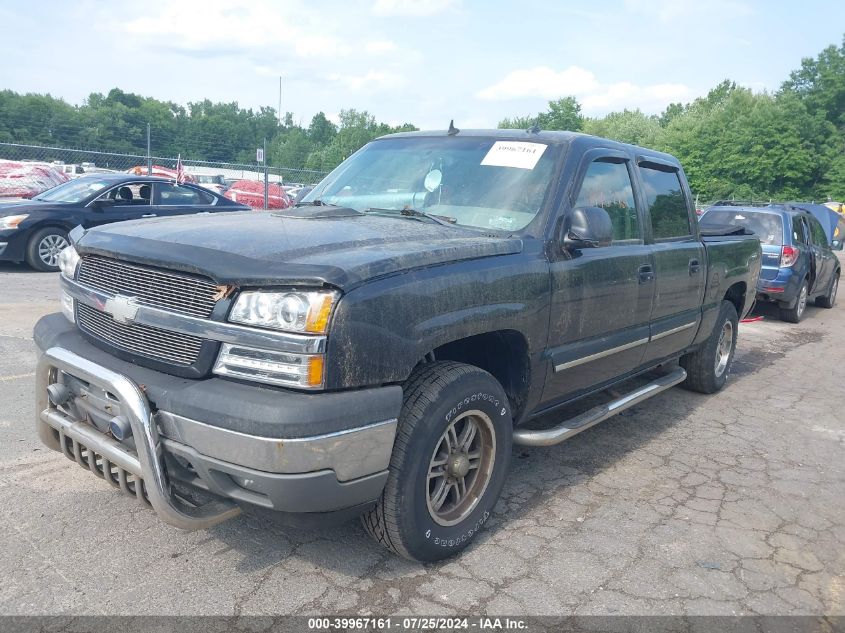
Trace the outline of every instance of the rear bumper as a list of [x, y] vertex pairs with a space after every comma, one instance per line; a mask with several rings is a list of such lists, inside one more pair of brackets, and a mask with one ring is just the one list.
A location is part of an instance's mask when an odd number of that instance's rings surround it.
[[791, 268], [780, 268], [777, 273], [776, 277], [772, 279], [767, 279], [759, 278], [757, 286], [757, 298], [759, 301], [776, 302], [786, 307], [791, 307], [797, 299], [803, 277], [799, 272]]
[[[365, 507], [379, 497], [385, 483], [401, 399], [400, 388], [393, 417], [369, 421], [373, 401], [394, 400], [393, 388], [358, 391], [356, 401], [346, 400], [346, 427], [302, 436], [299, 425], [285, 425], [286, 417], [301, 412], [295, 401], [305, 395], [273, 389], [277, 419], [262, 421], [276, 432], [269, 435], [222, 427], [214, 414], [200, 420], [157, 406], [155, 398], [169, 381], [176, 388], [178, 383], [219, 383], [223, 380], [187, 381], [159, 373], [152, 387], [121, 371], [127, 364], [92, 347], [59, 315], [61, 322], [46, 316], [36, 328], [36, 341], [40, 349], [36, 388], [38, 433], [43, 442], [127, 493], [152, 506], [165, 522], [184, 529], [203, 529], [238, 514], [240, 502], [289, 513], [325, 513]], [[210, 493], [208, 502], [199, 506], [187, 503], [177, 490], [176, 482]], [[120, 442], [107, 431], [108, 422], [116, 416], [127, 420], [131, 429], [131, 437]], [[250, 407], [249, 397], [263, 390], [255, 386], [233, 383], [243, 389], [235, 405], [248, 414]], [[333, 407], [319, 404], [320, 394], [310, 394], [313, 413], [331, 414]], [[49, 338], [43, 330], [62, 330], [64, 344], [43, 346]], [[48, 385], [62, 385], [65, 399], [48, 397]], [[331, 417], [314, 423], [314, 427], [331, 428], [337, 425]], [[96, 351], [106, 356], [112, 362], [98, 363]], [[219, 385], [207, 385], [208, 397]]]

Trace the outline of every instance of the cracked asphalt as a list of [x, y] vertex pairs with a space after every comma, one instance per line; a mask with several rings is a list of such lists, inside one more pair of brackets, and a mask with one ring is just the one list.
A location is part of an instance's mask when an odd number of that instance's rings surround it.
[[741, 325], [737, 359], [727, 387], [715, 396], [701, 396], [675, 388], [554, 448], [515, 448], [512, 470], [502, 498], [480, 539], [459, 557], [439, 564], [421, 565], [396, 558], [369, 539], [356, 521], [337, 527], [296, 529], [268, 513], [254, 511], [205, 532], [183, 533], [161, 523], [152, 513], [61, 456], [41, 446], [34, 433], [32, 326], [41, 315], [58, 310], [56, 275], [34, 273], [22, 266], [0, 264], [0, 572], [0, 614], [205, 614], [510, 614], [514, 615], [661, 614], [845, 614], [845, 417], [842, 413], [845, 378], [845, 303], [829, 311], [811, 307], [799, 326], [779, 322], [768, 309], [762, 322]]

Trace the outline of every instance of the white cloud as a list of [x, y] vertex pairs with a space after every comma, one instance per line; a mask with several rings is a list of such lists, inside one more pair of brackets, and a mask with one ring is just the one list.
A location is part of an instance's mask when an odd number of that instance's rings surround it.
[[271, 50], [285, 49], [302, 58], [321, 57], [334, 57], [346, 53], [348, 49], [338, 37], [323, 33], [315, 33], [301, 18], [293, 19], [299, 12], [295, 5], [297, 0], [269, 3], [254, 3], [241, 0], [182, 0], [181, 2], [162, 5], [158, 10], [151, 8], [146, 15], [120, 25], [125, 32], [146, 42], [152, 41], [190, 53], [211, 55], [216, 53], [243, 52], [264, 52]]
[[334, 73], [326, 76], [327, 80], [338, 83], [352, 91], [359, 91], [366, 89], [373, 91], [388, 88], [394, 88], [403, 85], [405, 81], [404, 77], [394, 73], [382, 71], [370, 70], [362, 75], [340, 74]]
[[374, 40], [366, 43], [365, 48], [368, 53], [379, 54], [389, 52], [396, 50], [396, 43], [390, 40]]
[[339, 39], [331, 36], [309, 34], [295, 39], [294, 49], [297, 55], [301, 57], [334, 57], [345, 53], [347, 49]]
[[507, 75], [500, 81], [482, 90], [478, 95], [481, 99], [490, 100], [504, 100], [528, 97], [541, 97], [549, 99], [567, 95], [580, 95], [595, 89], [598, 83], [593, 73], [576, 66], [571, 66], [562, 71], [556, 71], [546, 66], [532, 68], [513, 71]]
[[664, 83], [640, 86], [627, 81], [607, 84], [600, 82], [592, 72], [577, 66], [571, 66], [559, 72], [545, 66], [532, 68], [512, 71], [498, 82], [480, 91], [477, 96], [484, 100], [508, 100], [528, 98], [540, 98], [549, 100], [571, 95], [577, 97], [586, 113], [605, 112], [615, 109], [638, 108], [648, 111], [660, 110], [670, 103], [689, 99], [693, 91], [683, 83]]
[[655, 112], [663, 110], [670, 103], [688, 101], [692, 95], [690, 88], [683, 84], [659, 84], [644, 86], [639, 86], [626, 81], [606, 86], [594, 93], [586, 95], [580, 100], [584, 111], [590, 113], [605, 112], [622, 109], [640, 109], [646, 112]]
[[252, 49], [265, 46], [279, 39], [279, 33], [287, 30], [290, 26], [282, 7], [277, 4], [250, 4], [236, 1], [228, 2], [220, 0], [183, 0], [182, 2], [165, 4], [158, 12], [151, 8], [145, 16], [130, 20], [123, 25], [126, 32], [139, 37], [166, 40], [168, 44], [175, 48], [198, 51], [217, 47], [221, 49]]
[[460, 0], [375, 0], [371, 10], [375, 15], [382, 16], [400, 16], [421, 17], [434, 15], [455, 8], [459, 5]]

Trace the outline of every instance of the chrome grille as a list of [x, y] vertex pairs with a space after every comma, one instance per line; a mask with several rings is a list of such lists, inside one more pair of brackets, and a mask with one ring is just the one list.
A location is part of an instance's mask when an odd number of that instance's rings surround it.
[[132, 297], [140, 304], [195, 317], [208, 318], [213, 311], [216, 301], [217, 286], [211, 280], [175, 273], [168, 272], [98, 256], [87, 256], [82, 258], [77, 278], [79, 282], [91, 288], [111, 294], [117, 294]]
[[[198, 318], [210, 318], [216, 302], [217, 287], [211, 280], [147, 267], [98, 256], [82, 257], [77, 277], [81, 284], [108, 294], [131, 297], [139, 304]], [[109, 315], [78, 301], [77, 314], [78, 327], [84, 332], [119, 348], [142, 357], [181, 366], [189, 366], [197, 363], [204, 339], [135, 323], [125, 324], [117, 322]]]
[[129, 324], [118, 323], [109, 315], [78, 301], [76, 315], [79, 328], [85, 332], [122, 349], [152, 359], [179, 365], [192, 365], [197, 361], [204, 339], [135, 323]]

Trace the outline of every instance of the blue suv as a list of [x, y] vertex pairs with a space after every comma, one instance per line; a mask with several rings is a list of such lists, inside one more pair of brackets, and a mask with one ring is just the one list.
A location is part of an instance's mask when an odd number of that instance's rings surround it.
[[765, 207], [735, 206], [715, 206], [708, 209], [700, 219], [701, 226], [744, 226], [760, 239], [763, 256], [762, 267], [757, 286], [757, 300], [775, 303], [780, 307], [780, 319], [797, 324], [803, 316], [808, 301], [815, 299], [816, 306], [831, 308], [835, 302], [841, 270], [840, 262], [833, 251], [844, 248], [840, 239], [829, 240], [827, 233], [816, 217], [805, 210], [787, 205], [772, 205]]

